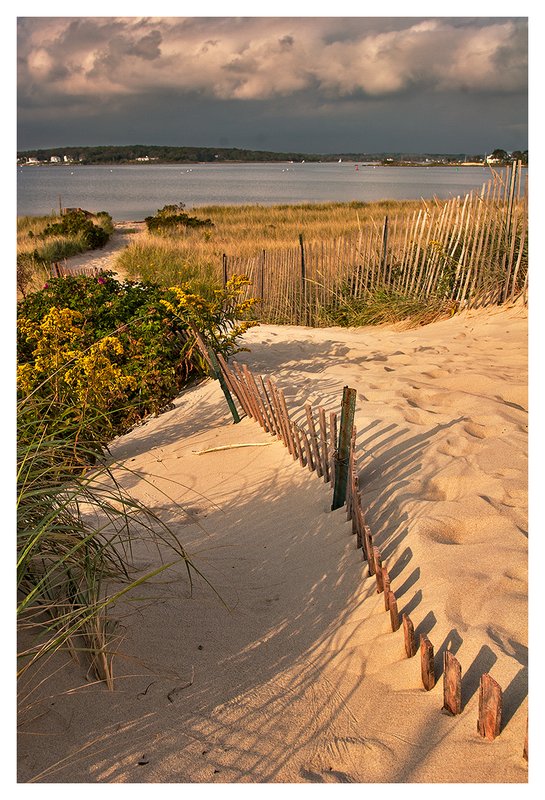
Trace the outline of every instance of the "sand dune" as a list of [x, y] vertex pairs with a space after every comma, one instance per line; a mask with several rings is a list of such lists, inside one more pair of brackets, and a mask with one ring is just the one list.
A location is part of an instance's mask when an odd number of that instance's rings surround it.
[[[337, 329], [261, 326], [248, 332], [244, 340], [250, 351], [236, 356], [257, 374], [270, 375], [283, 389], [296, 419], [307, 401], [338, 412], [343, 385], [357, 388], [356, 423], [362, 497], [370, 527], [388, 566], [400, 612], [410, 613], [417, 633], [427, 634], [435, 648], [438, 683], [429, 693], [422, 688], [419, 657], [405, 658], [402, 629], [392, 633], [383, 602], [357, 548], [343, 509], [331, 512], [331, 487], [294, 461], [281, 444], [248, 419], [234, 426], [217, 382], [207, 381], [182, 393], [172, 409], [114, 442], [111, 458], [129, 466], [132, 473], [116, 472], [120, 481], [171, 524], [212, 586], [198, 579], [191, 594], [184, 571], [176, 568], [140, 592], [143, 602], [116, 607], [125, 632], [116, 661], [116, 691], [85, 683], [83, 668], [68, 663], [29, 697], [19, 733], [19, 780], [52, 782], [271, 783], [526, 783], [528, 766], [522, 755], [527, 719], [527, 311], [517, 308], [469, 312], [413, 331], [391, 328]], [[479, 738], [476, 728], [479, 678], [488, 671], [504, 689], [504, 726], [494, 743]], [[442, 714], [442, 654], [448, 646], [462, 664], [462, 713], [455, 718]], [[142, 569], [153, 563], [153, 552], [136, 553]]]

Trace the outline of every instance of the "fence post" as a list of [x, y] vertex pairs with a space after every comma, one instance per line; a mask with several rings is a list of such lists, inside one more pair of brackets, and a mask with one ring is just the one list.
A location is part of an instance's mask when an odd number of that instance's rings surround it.
[[303, 308], [303, 321], [306, 325], [308, 323], [307, 306], [306, 276], [305, 254], [304, 250], [303, 233], [299, 233], [299, 240], [301, 255], [301, 288]]
[[386, 271], [387, 254], [388, 240], [388, 215], [385, 216], [383, 231], [382, 251], [381, 264], [382, 281], [384, 284], [384, 278]]
[[492, 740], [499, 735], [501, 728], [502, 704], [502, 691], [500, 686], [488, 673], [484, 673], [481, 677], [479, 693], [479, 713], [477, 727], [479, 734], [484, 738]]
[[459, 662], [449, 650], [445, 650], [444, 655], [443, 690], [443, 710], [453, 715], [461, 714], [461, 666]]
[[221, 367], [212, 348], [207, 345], [199, 331], [194, 324], [190, 322], [189, 326], [195, 337], [198, 348], [210, 367], [212, 373], [219, 382], [224, 395], [232, 415], [235, 424], [241, 421], [240, 417], [237, 410], [224, 377]]
[[344, 505], [346, 498], [347, 483], [349, 467], [350, 446], [354, 421], [356, 394], [356, 390], [345, 386], [343, 390], [343, 395], [339, 439], [338, 447], [336, 451], [334, 460], [335, 464], [334, 487], [333, 500], [331, 510], [338, 509]]
[[227, 278], [228, 266], [228, 261], [227, 256], [224, 252], [223, 257], [222, 263], [223, 277], [223, 287], [225, 288], [227, 283], [228, 277]]
[[400, 626], [399, 614], [397, 604], [396, 594], [389, 590], [388, 599], [388, 603], [390, 614], [391, 627], [393, 632], [397, 631]]
[[434, 652], [433, 646], [426, 635], [420, 634], [420, 641], [421, 665], [421, 675], [424, 688], [428, 691], [432, 689], [435, 685]]
[[414, 628], [413, 624], [409, 617], [405, 614], [403, 614], [404, 641], [407, 658], [412, 658], [416, 654], [417, 650], [415, 639]]

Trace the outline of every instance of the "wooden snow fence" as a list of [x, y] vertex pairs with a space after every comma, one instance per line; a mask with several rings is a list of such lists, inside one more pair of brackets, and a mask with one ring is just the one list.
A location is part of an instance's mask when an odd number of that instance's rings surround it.
[[[236, 397], [244, 414], [253, 419], [265, 430], [282, 442], [295, 460], [333, 486], [332, 511], [345, 504], [347, 517], [351, 524], [351, 533], [356, 537], [356, 548], [362, 550], [363, 559], [367, 562], [368, 576], [375, 576], [376, 592], [384, 595], [384, 609], [389, 615], [391, 632], [403, 631], [404, 654], [411, 660], [420, 651], [420, 675], [424, 691], [432, 691], [436, 685], [436, 673], [434, 647], [427, 635], [421, 633], [417, 647], [414, 625], [409, 616], [399, 612], [396, 594], [392, 589], [389, 571], [378, 546], [374, 544], [373, 535], [367, 523], [359, 486], [359, 471], [353, 410], [355, 401], [355, 390], [344, 386], [340, 423], [335, 412], [327, 413], [321, 405], [315, 411], [309, 403], [305, 404], [303, 421], [296, 423], [288, 408], [283, 390], [268, 377], [255, 376], [246, 364], [241, 365], [232, 359], [230, 366], [221, 354], [217, 354], [217, 362], [228, 390]], [[500, 734], [502, 721], [502, 689], [490, 675], [485, 672], [480, 681], [477, 732], [483, 739], [492, 740]], [[443, 672], [441, 712], [450, 716], [456, 716], [462, 713], [462, 667], [451, 650], [445, 649], [443, 656]], [[528, 760], [528, 733], [521, 752], [524, 759]], [[342, 449], [348, 443], [347, 453]]]
[[337, 417], [336, 413], [328, 413], [321, 405], [315, 410], [310, 403], [304, 404], [304, 418], [297, 423], [288, 409], [284, 392], [270, 377], [255, 376], [246, 364], [239, 364], [234, 358], [229, 365], [221, 354], [217, 353], [217, 361], [226, 385], [232, 397], [236, 398], [242, 413], [256, 421], [263, 429], [282, 442], [294, 459], [299, 461], [300, 465], [314, 472], [328, 484], [332, 478], [332, 456], [335, 452], [336, 442]]
[[261, 321], [273, 324], [322, 325], [347, 304], [365, 300], [382, 290], [417, 299], [435, 298], [450, 302], [455, 308], [474, 307], [510, 303], [521, 297], [527, 302], [528, 278], [528, 202], [521, 162], [506, 169], [504, 175], [496, 172], [480, 191], [442, 201], [423, 201], [421, 209], [410, 213], [401, 211], [378, 224], [374, 219], [362, 221], [358, 233], [322, 241], [307, 241], [299, 233], [299, 242], [281, 249], [270, 248], [250, 256], [223, 253], [221, 271], [224, 284], [231, 275], [246, 275], [250, 283], [246, 288], [246, 297], [259, 297], [261, 302], [256, 312]]
[[81, 266], [68, 267], [64, 264], [60, 264], [58, 261], [52, 264], [50, 271], [50, 277], [68, 277], [74, 275], [85, 275], [93, 277], [100, 275], [103, 270], [99, 268], [81, 265]]

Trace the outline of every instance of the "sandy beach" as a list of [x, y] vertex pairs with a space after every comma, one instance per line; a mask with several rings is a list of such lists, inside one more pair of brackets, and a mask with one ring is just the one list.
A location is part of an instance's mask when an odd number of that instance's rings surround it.
[[[331, 512], [331, 486], [295, 462], [281, 443], [247, 417], [235, 426], [217, 381], [208, 380], [183, 392], [169, 410], [115, 441], [110, 449], [115, 478], [173, 527], [204, 577], [190, 587], [184, 567], [176, 566], [138, 591], [139, 602], [121, 601], [113, 611], [122, 631], [114, 663], [115, 691], [86, 679], [84, 666], [56, 658], [21, 688], [18, 781], [57, 783], [526, 783], [529, 771], [523, 753], [528, 711], [527, 308], [519, 306], [467, 312], [422, 328], [316, 329], [262, 325], [249, 331], [237, 360], [283, 387], [292, 416], [302, 416], [305, 402], [339, 412], [343, 385], [357, 389], [356, 423], [360, 489], [370, 528], [388, 566], [400, 613], [410, 613], [417, 635], [426, 634], [434, 645], [437, 683], [429, 692], [422, 687], [419, 656], [405, 657], [402, 629], [392, 632], [383, 601], [354, 541], [344, 508]], [[503, 724], [500, 736], [491, 742], [477, 735], [479, 679], [487, 671], [503, 687]], [[462, 713], [454, 717], [442, 712], [442, 655], [448, 647], [462, 666]], [[135, 553], [139, 568], [148, 569], [156, 563], [152, 550]]]

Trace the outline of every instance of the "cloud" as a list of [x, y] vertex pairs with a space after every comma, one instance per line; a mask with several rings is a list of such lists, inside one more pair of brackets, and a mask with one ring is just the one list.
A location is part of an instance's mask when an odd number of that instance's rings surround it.
[[376, 18], [109, 18], [24, 18], [19, 20], [19, 92], [24, 100], [46, 96], [53, 100], [64, 96], [104, 98], [168, 90], [181, 93], [197, 91], [222, 100], [264, 100], [316, 89], [328, 98], [360, 94], [371, 97], [384, 97], [424, 89], [438, 92], [469, 91], [502, 93], [524, 91], [527, 85], [527, 24], [525, 18], [464, 20], [455, 18], [381, 20]]

